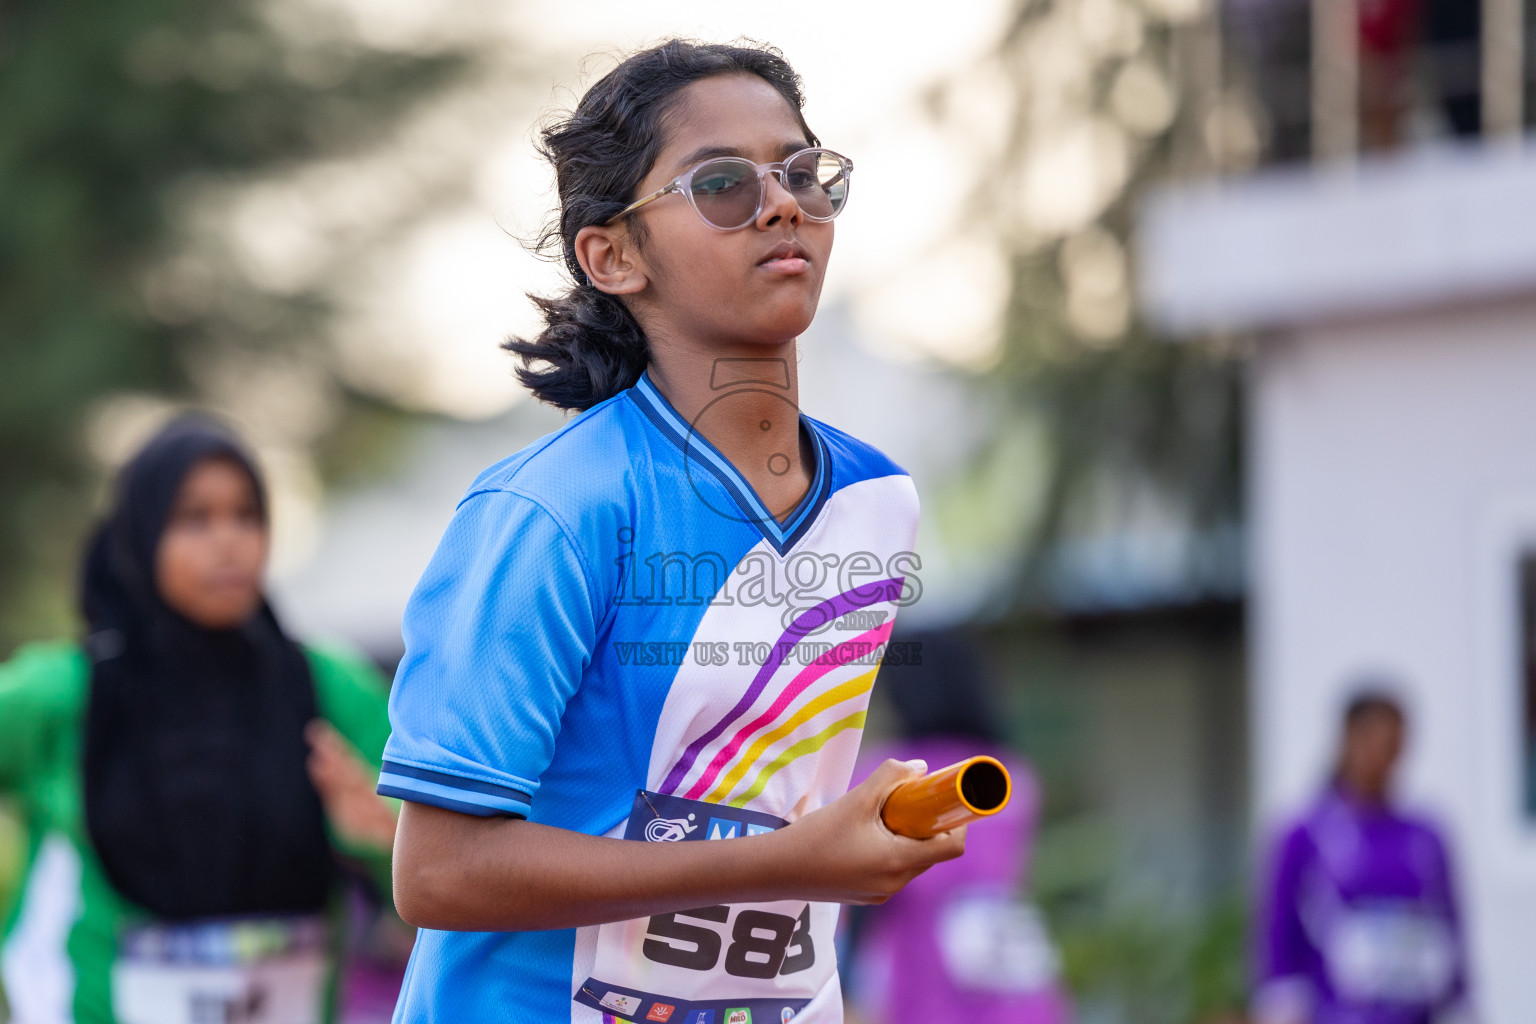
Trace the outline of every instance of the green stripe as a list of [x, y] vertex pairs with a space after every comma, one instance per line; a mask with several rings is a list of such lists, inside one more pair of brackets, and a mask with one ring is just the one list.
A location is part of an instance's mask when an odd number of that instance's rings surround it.
[[818, 751], [835, 736], [850, 728], [863, 728], [866, 712], [861, 710], [834, 723], [818, 734], [798, 742], [788, 748], [777, 758], [762, 769], [750, 787], [741, 795], [728, 801], [727, 805], [740, 808], [761, 793], [772, 776], [790, 763], [804, 756]]

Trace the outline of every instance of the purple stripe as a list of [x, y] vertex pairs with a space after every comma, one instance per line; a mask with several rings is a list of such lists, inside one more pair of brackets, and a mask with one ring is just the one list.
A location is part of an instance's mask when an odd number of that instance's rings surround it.
[[848, 612], [881, 602], [898, 600], [904, 586], [904, 578], [892, 578], [865, 584], [834, 596], [800, 614], [784, 632], [772, 648], [768, 657], [745, 693], [727, 715], [689, 745], [682, 756], [669, 773], [658, 791], [664, 794], [673, 794], [692, 767], [702, 749], [719, 736], [751, 707], [794, 646], [807, 635]]

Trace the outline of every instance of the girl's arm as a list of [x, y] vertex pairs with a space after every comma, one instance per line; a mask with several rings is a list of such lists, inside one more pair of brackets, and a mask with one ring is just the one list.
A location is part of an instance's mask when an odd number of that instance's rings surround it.
[[964, 853], [965, 829], [918, 841], [894, 835], [879, 822], [879, 808], [897, 784], [926, 770], [917, 762], [886, 761], [868, 780], [831, 804], [769, 834], [706, 842], [652, 843], [596, 837], [511, 818], [480, 818], [410, 801], [403, 805], [394, 852], [394, 895], [399, 916], [417, 927], [466, 931], [510, 931], [556, 929], [630, 919], [713, 904], [794, 900], [880, 904], [933, 864]]
[[1313, 852], [1306, 828], [1298, 825], [1286, 832], [1274, 848], [1261, 897], [1254, 938], [1255, 986], [1250, 1013], [1255, 1024], [1301, 1024], [1312, 1019], [1316, 997], [1311, 978], [1317, 955], [1300, 917], [1301, 881]]
[[342, 733], [324, 719], [315, 719], [306, 726], [305, 735], [309, 748], [307, 767], [312, 782], [319, 794], [335, 845], [344, 853], [363, 860], [376, 877], [387, 882], [390, 874], [390, 855], [397, 824], [397, 813], [394, 801], [378, 796], [375, 791], [379, 772], [377, 766], [364, 758]]

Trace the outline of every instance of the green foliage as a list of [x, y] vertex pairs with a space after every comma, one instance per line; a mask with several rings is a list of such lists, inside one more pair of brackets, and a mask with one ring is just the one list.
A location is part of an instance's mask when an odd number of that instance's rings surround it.
[[148, 0], [120, 5], [22, 0], [0, 7], [0, 582], [0, 652], [56, 616], [61, 602], [38, 608], [39, 577], [57, 580], [84, 527], [95, 471], [83, 439], [84, 417], [103, 396], [122, 390], [196, 399], [195, 361], [210, 350], [235, 350], [260, 358], [281, 349], [313, 348], [327, 312], [319, 289], [277, 295], [211, 277], [197, 300], [173, 311], [151, 309], [144, 276], [179, 243], [194, 190], [369, 147], [385, 136], [412, 103], [441, 89], [467, 64], [466, 54], [390, 54], [362, 46], [316, 12], [308, 32], [267, 20], [272, 5], [252, 0]]
[[1035, 889], [1061, 953], [1063, 977], [1085, 1018], [1094, 1015], [1128, 1024], [1201, 1024], [1237, 1018], [1245, 1003], [1246, 904], [1238, 894], [1224, 894], [1192, 912], [1118, 899], [1114, 896], [1115, 848], [1113, 829], [1106, 822], [1081, 817], [1048, 825], [1040, 836], [1035, 869]]
[[[979, 382], [1003, 410], [994, 449], [973, 471], [980, 476], [1015, 475], [1009, 491], [1029, 490], [1028, 500], [1014, 502], [1016, 522], [1011, 545], [1019, 565], [1015, 598], [1026, 607], [1052, 606], [1063, 554], [1075, 545], [1123, 535], [1149, 525], [1190, 538], [1183, 582], [1188, 596], [1231, 596], [1241, 559], [1231, 542], [1241, 525], [1242, 346], [1231, 339], [1166, 339], [1137, 312], [1135, 223], [1141, 202], [1156, 183], [1234, 170], [1245, 155], [1210, 128], [1240, 120], [1241, 98], [1223, 92], [1220, 50], [1210, 6], [1167, 0], [1021, 0], [989, 60], [933, 90], [932, 109], [972, 153], [994, 155], [971, 200], [973, 226], [992, 235], [1009, 257], [1010, 278], [998, 356]], [[1005, 82], [1006, 132], [981, 134], [965, 98], [996, 87]], [[1026, 465], [999, 456], [1020, 449], [1032, 454]], [[1000, 487], [968, 482], [975, 493], [997, 493]], [[1218, 104], [1230, 117], [1212, 120]]]
[[[1023, 577], [1020, 596], [1027, 603], [1048, 602], [1053, 555], [1082, 534], [1133, 527], [1137, 503], [1155, 502], [1161, 514], [1178, 519], [1195, 537], [1217, 535], [1241, 523], [1243, 369], [1231, 347], [1207, 340], [1176, 343], [1157, 337], [1135, 322], [1110, 345], [1088, 344], [1078, 337], [1062, 315], [1063, 289], [1048, 253], [1018, 257], [1007, 319], [1005, 351], [991, 383], [1032, 427], [1044, 433], [1045, 466], [1034, 518], [1025, 525]], [[1230, 561], [1195, 548], [1185, 574], [1191, 585], [1206, 592], [1220, 592], [1233, 571]]]

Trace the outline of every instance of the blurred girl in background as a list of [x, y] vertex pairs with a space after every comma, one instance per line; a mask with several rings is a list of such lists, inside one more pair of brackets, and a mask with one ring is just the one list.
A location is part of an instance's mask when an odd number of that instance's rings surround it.
[[348, 656], [299, 645], [286, 635], [261, 593], [269, 542], [268, 504], [261, 477], [241, 444], [213, 421], [186, 415], [167, 426], [121, 472], [114, 505], [87, 547], [81, 596], [86, 641], [28, 646], [0, 669], [0, 794], [16, 803], [28, 841], [19, 898], [4, 918], [3, 978], [17, 1024], [185, 1024], [217, 1022], [304, 1024], [331, 1019], [337, 958], [338, 854], [368, 866], [387, 885], [395, 814], [372, 790], [388, 728], [384, 682], [370, 665]]
[[1255, 938], [1258, 974], [1253, 1016], [1254, 1024], [1446, 1024], [1470, 1021], [1459, 910], [1445, 843], [1434, 823], [1405, 813], [1393, 798], [1392, 787], [1405, 736], [1405, 716], [1401, 704], [1388, 692], [1374, 687], [1361, 690], [1346, 709], [1339, 758], [1331, 783], [1308, 813], [1284, 832], [1273, 850]]

